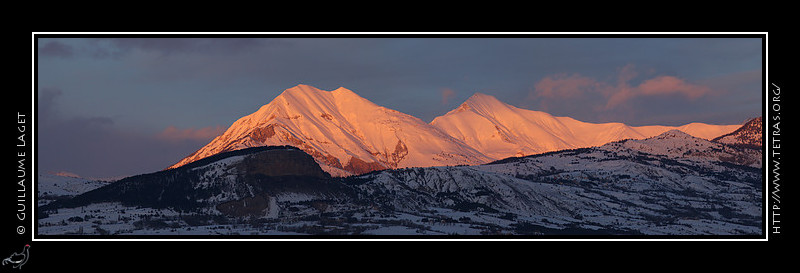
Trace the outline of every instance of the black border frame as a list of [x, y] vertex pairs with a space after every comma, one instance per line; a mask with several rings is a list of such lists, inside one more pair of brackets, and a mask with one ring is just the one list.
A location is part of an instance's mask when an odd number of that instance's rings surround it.
[[[179, 242], [201, 240], [216, 241], [239, 240], [255, 241], [270, 240], [379, 240], [457, 240], [476, 240], [480, 241], [507, 240], [617, 240], [621, 241], [640, 240], [768, 240], [768, 188], [767, 144], [768, 122], [763, 119], [769, 119], [767, 115], [767, 34], [763, 33], [652, 33], [491, 33], [434, 32], [404, 33], [353, 33], [349, 32], [319, 33], [213, 33], [192, 32], [171, 33], [154, 32], [149, 34], [133, 33], [47, 33], [41, 34], [33, 33], [34, 47], [38, 47], [39, 38], [256, 38], [758, 38], [762, 39], [762, 120], [764, 122], [762, 144], [762, 181], [765, 186], [762, 191], [762, 235], [570, 235], [545, 235], [541, 236], [521, 235], [498, 236], [492, 235], [345, 235], [338, 236], [332, 235], [39, 235], [35, 212], [30, 215], [34, 224], [31, 235], [32, 240], [36, 242], [43, 241], [77, 240], [84, 241], [155, 241], [166, 240]], [[34, 50], [34, 82], [33, 91], [38, 90], [38, 52]], [[30, 179], [33, 196], [33, 203], [36, 204], [38, 183], [33, 183], [34, 179]], [[34, 175], [38, 167], [38, 162], [34, 162], [29, 175]], [[38, 111], [38, 102], [34, 104], [33, 114]], [[34, 143], [38, 141], [38, 135], [33, 135]], [[38, 101], [38, 91], [32, 95]], [[32, 153], [37, 154], [38, 145]]]

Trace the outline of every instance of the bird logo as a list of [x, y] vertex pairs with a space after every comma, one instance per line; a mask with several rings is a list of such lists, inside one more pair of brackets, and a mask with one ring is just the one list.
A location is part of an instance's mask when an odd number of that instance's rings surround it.
[[21, 253], [14, 253], [10, 256], [9, 257], [2, 260], [2, 265], [13, 264], [12, 268], [16, 268], [21, 269], [21, 266], [25, 264], [28, 260], [29, 256], [29, 251], [30, 245], [26, 244], [23, 249]]

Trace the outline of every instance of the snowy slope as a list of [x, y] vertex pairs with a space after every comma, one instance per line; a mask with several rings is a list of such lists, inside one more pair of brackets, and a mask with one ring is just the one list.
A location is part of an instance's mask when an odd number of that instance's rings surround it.
[[38, 205], [44, 205], [56, 200], [78, 195], [91, 190], [107, 185], [114, 180], [106, 180], [83, 178], [75, 175], [63, 174], [58, 174], [38, 173], [35, 181], [37, 185], [37, 201]]
[[37, 196], [41, 198], [48, 196], [56, 197], [59, 196], [74, 196], [111, 183], [110, 181], [99, 180], [95, 179], [84, 178], [76, 176], [70, 176], [51, 174], [39, 173], [36, 180], [37, 184]]
[[599, 147], [599, 149], [610, 151], [627, 150], [632, 150], [644, 153], [668, 157], [677, 160], [690, 162], [690, 164], [697, 166], [705, 166], [710, 162], [719, 161], [757, 168], [762, 168], [762, 159], [760, 150], [747, 149], [733, 145], [729, 145], [694, 137], [688, 134], [678, 130], [671, 130], [656, 136], [641, 140], [628, 140], [611, 143]]
[[512, 158], [485, 165], [467, 167], [480, 171], [507, 175], [534, 183], [555, 184], [566, 187], [560, 192], [567, 195], [566, 202], [577, 209], [572, 211], [580, 214], [583, 223], [593, 222], [599, 225], [610, 225], [629, 228], [647, 234], [760, 234], [762, 186], [760, 151], [715, 143], [674, 130], [643, 140], [629, 140], [606, 144], [600, 147], [561, 151], [521, 158]]
[[742, 146], [747, 147], [758, 148], [760, 149], [762, 145], [762, 134], [763, 122], [761, 116], [748, 121], [740, 128], [730, 133], [715, 138], [714, 141], [722, 143]]
[[[568, 230], [574, 234], [584, 234], [593, 230], [613, 234], [677, 235], [732, 234], [760, 234], [762, 209], [761, 168], [754, 161], [761, 156], [759, 151], [721, 144], [694, 137], [680, 131], [673, 130], [645, 140], [628, 140], [607, 144], [600, 147], [567, 150], [519, 158], [510, 158], [489, 164], [475, 166], [413, 168], [377, 172], [350, 179], [366, 199], [404, 213], [419, 214], [446, 209], [470, 214], [470, 223], [483, 216], [483, 224], [494, 224], [518, 234], [534, 234]], [[752, 164], [740, 164], [731, 157], [739, 157]], [[510, 223], [498, 219], [514, 219]]]
[[560, 200], [563, 195], [559, 190], [551, 185], [537, 184], [505, 175], [489, 172], [477, 171], [467, 167], [442, 167], [414, 168], [395, 170], [387, 170], [362, 176], [370, 181], [357, 187], [366, 193], [370, 200], [386, 200], [385, 204], [399, 210], [409, 212], [422, 211], [434, 208], [450, 208], [460, 210], [499, 211], [528, 216], [543, 216], [561, 218], [569, 218], [572, 207]]
[[740, 125], [713, 125], [693, 123], [678, 127], [658, 126], [633, 127], [620, 123], [597, 124], [584, 122], [567, 117], [555, 117], [547, 113], [522, 109], [504, 103], [491, 96], [477, 93], [460, 106], [428, 124], [415, 117], [377, 105], [345, 88], [325, 91], [306, 85], [299, 85], [285, 91], [254, 113], [237, 120], [225, 133], [169, 168], [174, 168], [212, 155], [244, 148], [272, 145], [293, 145], [312, 155], [325, 171], [335, 176], [344, 176], [394, 168], [462, 165], [476, 165], [507, 157], [528, 155], [559, 150], [598, 146], [623, 139], [643, 139], [676, 129], [697, 137], [709, 139], [729, 133]]
[[415, 117], [377, 105], [344, 88], [327, 92], [304, 84], [286, 90], [272, 101], [254, 113], [238, 120], [224, 133], [196, 152], [170, 167], [177, 167], [211, 155], [243, 148], [270, 145], [293, 145], [312, 155], [324, 170], [336, 176], [365, 173], [370, 171], [391, 168], [469, 164], [481, 164], [492, 160], [479, 152], [432, 126]]
[[[220, 223], [250, 233], [296, 232], [300, 234], [508, 234], [541, 235], [563, 234], [576, 235], [596, 234], [671, 235], [762, 235], [762, 184], [761, 151], [697, 138], [677, 130], [672, 130], [653, 137], [639, 140], [623, 140], [596, 147], [565, 150], [502, 160], [479, 166], [449, 166], [404, 168], [372, 172], [358, 176], [332, 178], [323, 173], [311, 156], [292, 147], [258, 147], [223, 153], [178, 168], [127, 178], [70, 199], [56, 201], [39, 208], [46, 214], [39, 224], [45, 234], [75, 232], [79, 226], [96, 228], [101, 235], [103, 230], [121, 230], [116, 226], [124, 224], [135, 234], [157, 234], [168, 231], [198, 229], [211, 235]], [[84, 208], [121, 205], [126, 210], [141, 207], [153, 208], [146, 218], [129, 215], [119, 219], [94, 220], [94, 212]], [[189, 211], [190, 215], [175, 215], [175, 211]], [[89, 219], [99, 227], [85, 225]], [[125, 221], [129, 216], [138, 221]]]
[[457, 108], [433, 120], [431, 124], [488, 156], [498, 159], [514, 156], [522, 156], [558, 150], [597, 146], [623, 139], [641, 139], [654, 136], [670, 130], [677, 129], [697, 137], [709, 139], [725, 134], [737, 129], [740, 125], [711, 125], [699, 123], [693, 123], [678, 127], [660, 126], [648, 126], [634, 127], [619, 123], [608, 123], [598, 124], [583, 122], [567, 117], [556, 117], [544, 112], [521, 109], [504, 103], [489, 95], [476, 93]]
[[221, 153], [177, 168], [129, 177], [76, 196], [71, 199], [60, 200], [47, 205], [45, 209], [83, 206], [94, 203], [109, 202], [146, 206], [156, 208], [175, 208], [187, 210], [219, 209], [240, 212], [230, 207], [249, 202], [252, 210], [257, 206], [253, 200], [261, 201], [261, 210], [266, 207], [265, 198], [282, 198], [279, 193], [302, 194], [321, 192], [331, 195], [341, 195], [338, 191], [342, 186], [338, 184], [329, 183], [330, 175], [324, 172], [310, 155], [293, 147], [287, 146], [269, 146], [267, 147], [256, 147]]

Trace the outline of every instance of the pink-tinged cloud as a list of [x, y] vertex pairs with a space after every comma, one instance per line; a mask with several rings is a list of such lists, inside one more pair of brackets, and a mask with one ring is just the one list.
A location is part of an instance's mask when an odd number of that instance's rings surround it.
[[220, 126], [212, 127], [208, 127], [197, 129], [192, 128], [180, 129], [174, 126], [169, 126], [156, 136], [160, 139], [174, 141], [192, 140], [195, 141], [208, 141], [224, 133], [225, 129]]
[[639, 90], [644, 94], [648, 95], [669, 94], [677, 93], [685, 95], [688, 99], [696, 99], [711, 93], [711, 89], [707, 87], [688, 83], [681, 79], [670, 76], [661, 76], [645, 81], [639, 86]]
[[455, 95], [455, 91], [449, 88], [442, 88], [441, 90], [442, 102], [441, 100], [442, 105], [447, 105], [448, 102], [450, 98], [451, 98]]
[[80, 178], [80, 176], [74, 173], [65, 171], [58, 171], [60, 172], [56, 172], [52, 173], [53, 175], [65, 177]]
[[702, 85], [694, 84], [673, 76], [658, 76], [644, 81], [639, 85], [631, 86], [629, 82], [640, 75], [633, 65], [626, 65], [618, 70], [616, 83], [601, 82], [594, 79], [577, 74], [559, 74], [547, 76], [535, 84], [534, 90], [529, 94], [529, 98], [560, 99], [570, 99], [584, 97], [589, 94], [599, 96], [606, 99], [604, 109], [609, 110], [619, 106], [633, 98], [650, 96], [673, 95], [677, 94], [685, 96], [688, 100], [695, 100], [701, 97], [709, 95], [713, 92], [710, 88]]
[[597, 88], [599, 83], [593, 79], [576, 74], [568, 76], [565, 74], [557, 74], [548, 76], [539, 81], [534, 87], [534, 95], [536, 96], [548, 98], [569, 98], [580, 97], [587, 91]]
[[617, 85], [620, 86], [627, 86], [627, 83], [637, 77], [639, 74], [636, 70], [634, 65], [633, 64], [629, 64], [619, 69], [618, 74], [618, 81]]
[[655, 78], [646, 80], [636, 87], [626, 88], [619, 88], [609, 99], [606, 106], [608, 109], [613, 108], [633, 98], [643, 96], [671, 95], [676, 94], [682, 95], [691, 100], [696, 100], [713, 92], [709, 87], [693, 84], [672, 76], [659, 76]]

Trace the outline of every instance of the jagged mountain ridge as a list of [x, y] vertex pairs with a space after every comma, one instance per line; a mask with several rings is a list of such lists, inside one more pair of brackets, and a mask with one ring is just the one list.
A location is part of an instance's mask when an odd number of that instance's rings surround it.
[[170, 167], [174, 168], [219, 153], [243, 148], [273, 145], [293, 145], [312, 155], [325, 171], [335, 176], [344, 176], [384, 169], [456, 165], [477, 165], [508, 157], [529, 155], [558, 150], [597, 146], [623, 139], [640, 139], [653, 136], [675, 128], [701, 138], [711, 138], [734, 131], [740, 125], [713, 125], [693, 123], [678, 127], [660, 126], [647, 126], [633, 127], [620, 123], [591, 124], [566, 117], [555, 117], [543, 112], [521, 109], [501, 102], [492, 96], [476, 93], [460, 106], [444, 115], [436, 118], [429, 124], [415, 117], [377, 105], [342, 87], [332, 91], [324, 91], [308, 85], [300, 85], [286, 90], [272, 101], [255, 112], [238, 120], [221, 135], [202, 148]]

